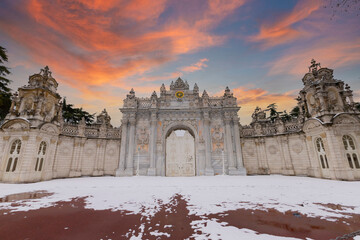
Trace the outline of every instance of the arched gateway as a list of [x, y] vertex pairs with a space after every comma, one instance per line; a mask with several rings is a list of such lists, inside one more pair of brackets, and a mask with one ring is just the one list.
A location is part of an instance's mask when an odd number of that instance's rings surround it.
[[236, 99], [227, 87], [222, 97], [209, 97], [206, 91], [200, 97], [197, 83], [191, 91], [187, 82], [179, 78], [170, 84], [170, 90], [166, 89], [164, 83], [160, 89], [160, 97], [154, 91], [150, 98], [139, 98], [135, 96], [135, 91], [132, 89], [124, 101], [124, 107], [120, 109], [123, 114], [119, 166], [116, 175], [121, 176], [129, 176], [137, 174], [155, 176], [192, 176], [222, 174], [224, 165], [227, 174], [236, 175], [245, 175], [241, 151], [238, 112], [239, 108], [236, 103]]

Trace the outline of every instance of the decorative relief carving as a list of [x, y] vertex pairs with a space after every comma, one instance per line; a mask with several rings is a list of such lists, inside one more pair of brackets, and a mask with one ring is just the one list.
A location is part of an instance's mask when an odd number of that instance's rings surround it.
[[85, 151], [85, 155], [88, 157], [90, 157], [94, 155], [95, 153], [95, 147], [94, 146], [90, 146], [86, 148]]
[[270, 145], [268, 148], [269, 153], [274, 155], [275, 154], [278, 152], [278, 148], [274, 145]]
[[68, 156], [69, 155], [71, 150], [69, 149], [71, 149], [70, 146], [64, 145], [66, 146], [62, 146], [60, 150], [61, 155]]
[[220, 124], [216, 124], [211, 130], [212, 143], [212, 147], [213, 151], [219, 152], [223, 150], [224, 148], [224, 129], [220, 127], [222, 126]]
[[145, 122], [141, 122], [140, 124], [139, 122], [137, 133], [136, 132], [137, 138], [137, 143], [141, 150], [145, 151], [146, 150], [147, 152], [149, 141], [149, 127]]
[[255, 155], [255, 150], [253, 146], [251, 145], [253, 144], [245, 143], [244, 146], [243, 150], [244, 149], [246, 154], [252, 157]]
[[291, 147], [292, 151], [298, 154], [300, 154], [303, 150], [303, 146], [302, 142], [298, 141], [294, 143], [293, 143]]
[[106, 154], [111, 157], [112, 156], [114, 156], [116, 151], [114, 148], [111, 148], [107, 150]]

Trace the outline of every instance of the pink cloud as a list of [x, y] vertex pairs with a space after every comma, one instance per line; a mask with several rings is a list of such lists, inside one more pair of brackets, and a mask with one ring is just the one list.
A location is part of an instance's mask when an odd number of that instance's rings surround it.
[[193, 72], [201, 70], [209, 66], [204, 62], [206, 62], [210, 61], [206, 58], [202, 58], [204, 59], [200, 59], [197, 63], [195, 63], [189, 66], [183, 67], [182, 66], [181, 71], [186, 72]]
[[248, 40], [252, 42], [259, 42], [264, 49], [296, 40], [309, 34], [308, 30], [301, 28], [295, 28], [294, 24], [298, 23], [307, 18], [314, 12], [318, 10], [322, 5], [321, 0], [299, 0], [295, 7], [291, 12], [280, 17], [274, 22], [270, 23], [266, 22], [261, 25], [259, 33], [256, 35], [248, 37]]

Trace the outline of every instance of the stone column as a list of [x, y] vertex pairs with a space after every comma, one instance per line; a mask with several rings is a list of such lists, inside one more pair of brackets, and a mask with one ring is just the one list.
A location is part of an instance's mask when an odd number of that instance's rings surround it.
[[157, 124], [156, 112], [154, 111], [151, 112], [150, 127], [150, 138], [149, 145], [150, 163], [150, 167], [148, 170], [148, 176], [155, 176], [156, 174], [156, 167], [155, 163], [156, 157], [156, 122]]
[[231, 119], [228, 115], [228, 113], [225, 113], [225, 120], [224, 118], [225, 124], [225, 136], [227, 148], [227, 154], [229, 169], [229, 174], [234, 174], [232, 173], [236, 170], [235, 165], [233, 150], [232, 136], [231, 129]]
[[210, 123], [209, 112], [207, 111], [205, 112], [204, 113], [204, 129], [205, 147], [205, 174], [206, 176], [210, 176], [214, 175], [214, 172], [211, 161], [212, 156], [211, 155], [211, 146], [210, 127]]
[[128, 151], [129, 149], [128, 156], [126, 162], [126, 166], [125, 175], [130, 176], [134, 175], [133, 174], [133, 167], [134, 163], [133, 161], [134, 157], [135, 139], [135, 127], [136, 121], [135, 117], [131, 117], [129, 121], [130, 123], [129, 138], [129, 142]]
[[122, 127], [121, 125], [122, 131], [121, 140], [120, 151], [120, 155], [119, 164], [118, 168], [116, 172], [116, 176], [124, 176], [125, 167], [126, 155], [127, 134], [128, 126], [128, 120], [125, 115], [122, 120]]
[[239, 119], [237, 115], [236, 115], [233, 117], [235, 137], [236, 155], [237, 170], [241, 172], [238, 174], [245, 175], [246, 175], [246, 171], [243, 164], [243, 160], [241, 148], [240, 138]]

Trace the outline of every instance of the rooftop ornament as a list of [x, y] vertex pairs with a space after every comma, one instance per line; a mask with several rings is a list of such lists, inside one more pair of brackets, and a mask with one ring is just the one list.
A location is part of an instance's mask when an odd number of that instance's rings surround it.
[[316, 63], [316, 62], [313, 58], [311, 61], [311, 65], [309, 67], [309, 72], [317, 72], [318, 68], [320, 69], [321, 67], [320, 63]]

